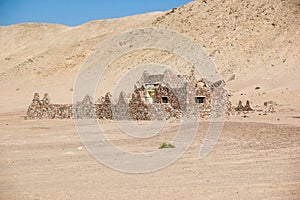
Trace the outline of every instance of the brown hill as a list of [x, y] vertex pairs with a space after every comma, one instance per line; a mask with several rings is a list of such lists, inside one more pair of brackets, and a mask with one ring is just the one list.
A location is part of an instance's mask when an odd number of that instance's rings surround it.
[[[279, 0], [243, 1], [210, 0], [205, 1], [194, 1], [164, 13], [153, 13], [117, 19], [94, 21], [74, 27], [50, 24], [21, 24], [4, 27], [0, 27], [0, 63], [1, 67], [0, 72], [1, 91], [3, 95], [1, 99], [2, 111], [25, 110], [34, 91], [48, 92], [56, 102], [71, 102], [73, 83], [80, 65], [101, 41], [126, 30], [151, 26], [172, 29], [184, 34], [201, 44], [217, 65], [223, 78], [227, 81], [227, 87], [233, 95], [232, 99], [233, 103], [240, 99], [249, 99], [255, 104], [261, 105], [263, 101], [272, 100], [290, 109], [300, 109], [300, 83], [299, 79], [300, 69], [300, 43], [299, 37], [300, 25], [299, 21], [300, 5], [296, 0], [283, 1]], [[107, 73], [109, 77], [113, 77], [103, 85], [99, 94], [111, 89], [123, 72], [140, 63], [160, 62], [181, 69], [188, 64], [184, 60], [166, 52], [147, 50], [140, 50], [124, 56], [111, 65]], [[254, 90], [257, 86], [260, 90]]]

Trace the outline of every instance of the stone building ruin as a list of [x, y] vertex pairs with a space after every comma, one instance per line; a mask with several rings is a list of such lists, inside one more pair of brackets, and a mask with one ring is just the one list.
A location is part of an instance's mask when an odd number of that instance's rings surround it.
[[72, 111], [73, 109], [71, 104], [51, 104], [50, 102], [50, 98], [48, 94], [49, 93], [45, 93], [43, 98], [41, 101], [38, 93], [35, 93], [32, 102], [28, 108], [26, 116], [26, 119], [50, 119], [57, 118], [61, 119], [66, 118], [71, 118], [72, 116]]
[[[222, 108], [226, 108], [226, 115], [231, 115], [233, 111], [227, 92], [223, 87], [225, 81], [219, 81], [212, 83], [204, 79], [197, 80], [192, 69], [189, 75], [179, 75], [175, 74], [168, 69], [162, 74], [150, 74], [145, 70], [141, 77], [134, 86], [133, 94], [127, 94], [121, 92], [117, 102], [113, 104], [110, 92], [95, 102], [88, 94], [82, 101], [74, 104], [51, 104], [49, 96], [46, 92], [42, 100], [40, 100], [39, 94], [35, 92], [32, 102], [27, 110], [26, 119], [52, 119], [56, 118], [95, 119], [126, 120], [162, 120], [172, 118], [180, 118], [184, 117], [198, 119], [204, 119], [213, 116], [220, 116]], [[247, 102], [247, 109], [251, 108], [249, 102]], [[126, 97], [131, 96], [131, 98]]]

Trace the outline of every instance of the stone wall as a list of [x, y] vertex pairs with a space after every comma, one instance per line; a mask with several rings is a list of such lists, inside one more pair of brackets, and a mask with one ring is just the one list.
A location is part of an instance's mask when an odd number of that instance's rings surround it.
[[70, 104], [50, 104], [50, 100], [49, 95], [45, 93], [43, 98], [41, 101], [38, 93], [35, 93], [32, 102], [28, 108], [25, 119], [53, 119], [57, 118], [60, 119], [67, 118], [71, 118], [72, 116], [72, 105]]
[[[221, 116], [222, 112], [225, 112], [227, 116], [241, 112], [253, 110], [248, 100], [244, 107], [241, 102], [237, 107], [233, 109], [229, 100], [227, 91], [223, 87], [225, 82], [219, 81], [211, 83], [204, 79], [196, 80], [193, 70], [188, 76], [173, 75], [172, 72], [167, 70], [163, 75], [150, 75], [145, 71], [141, 78], [134, 87], [134, 91], [129, 100], [127, 102], [125, 93], [121, 92], [117, 103], [113, 104], [111, 100], [111, 96], [109, 92], [95, 103], [91, 97], [87, 95], [83, 100], [74, 104], [51, 104], [49, 95], [46, 93], [41, 101], [39, 95], [35, 92], [32, 102], [29, 107], [26, 115], [26, 119], [48, 119], [61, 118], [94, 119], [135, 120], [160, 120], [172, 118], [180, 118], [184, 116], [185, 118], [204, 119], [214, 116], [216, 117]], [[146, 102], [145, 95], [148, 89], [147, 83], [153, 84], [153, 88], [154, 94], [152, 103]], [[195, 97], [206, 99], [202, 102], [197, 102]], [[161, 102], [166, 97], [168, 102]], [[164, 83], [156, 83], [161, 80]]]
[[135, 93], [132, 94], [132, 97], [129, 104], [129, 111], [131, 119], [136, 120], [150, 120], [150, 109], [148, 105], [142, 99], [140, 94], [138, 90], [136, 90]]
[[165, 86], [159, 85], [158, 88], [155, 88], [155, 94], [154, 103], [158, 103], [158, 104], [162, 103], [162, 97], [167, 97], [168, 99], [168, 101], [172, 108], [175, 109], [179, 110], [181, 109], [180, 106], [178, 98], [177, 100], [177, 95], [175, 93], [173, 89], [167, 86]]
[[118, 120], [130, 120], [131, 118], [129, 112], [129, 105], [126, 100], [126, 94], [123, 92], [121, 92], [119, 96], [117, 104], [113, 105], [113, 110], [112, 108], [113, 114], [113, 119]]
[[113, 106], [111, 101], [111, 97], [110, 93], [107, 93], [104, 98], [103, 97], [99, 104], [95, 104], [96, 110], [96, 117], [99, 119], [113, 119], [113, 115], [112, 108]]
[[88, 95], [87, 94], [81, 102], [76, 102], [74, 106], [73, 107], [73, 118], [82, 119], [87, 119], [96, 118], [95, 107], [92, 97], [91, 97]]

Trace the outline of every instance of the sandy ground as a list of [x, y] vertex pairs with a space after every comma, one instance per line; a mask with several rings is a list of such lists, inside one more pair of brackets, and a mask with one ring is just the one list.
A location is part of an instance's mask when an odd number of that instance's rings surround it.
[[[23, 113], [1, 114], [0, 122], [1, 126], [0, 143], [0, 199], [300, 199], [300, 127], [293, 125], [274, 124], [247, 122], [235, 122], [227, 121], [220, 137], [214, 149], [206, 158], [198, 160], [199, 149], [208, 126], [208, 122], [202, 122], [196, 138], [190, 148], [183, 156], [170, 166], [153, 173], [133, 175], [113, 170], [97, 162], [84, 148], [80, 151], [78, 147], [82, 146], [72, 120], [42, 120], [36, 121], [24, 120], [20, 117]], [[163, 131], [149, 141], [124, 136], [115, 126], [114, 122], [101, 122], [102, 126], [108, 131], [112, 142], [119, 147], [132, 151], [149, 151], [157, 149], [163, 141], [167, 142], [179, 123], [169, 121]]]

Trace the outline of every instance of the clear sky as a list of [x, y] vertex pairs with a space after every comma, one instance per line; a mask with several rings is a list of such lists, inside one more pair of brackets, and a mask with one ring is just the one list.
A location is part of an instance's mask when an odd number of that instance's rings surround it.
[[4, 26], [18, 23], [33, 22], [53, 23], [69, 25], [70, 26], [78, 25], [92, 20], [101, 19], [114, 18], [156, 11], [164, 11], [183, 5], [193, 0], [0, 0], [0, 25]]

